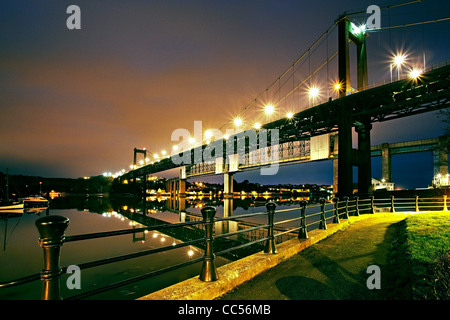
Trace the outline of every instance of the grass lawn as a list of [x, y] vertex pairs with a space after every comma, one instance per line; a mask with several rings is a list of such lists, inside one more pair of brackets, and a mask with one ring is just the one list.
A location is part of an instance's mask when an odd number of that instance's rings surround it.
[[409, 216], [406, 220], [405, 238], [406, 260], [409, 262], [411, 273], [412, 299], [450, 300], [450, 271], [449, 267], [450, 251], [450, 212], [439, 212], [437, 213], [421, 213]]

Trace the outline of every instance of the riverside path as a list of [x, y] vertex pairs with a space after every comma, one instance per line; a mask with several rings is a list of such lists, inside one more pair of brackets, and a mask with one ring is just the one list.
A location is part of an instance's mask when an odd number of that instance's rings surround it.
[[[398, 267], [402, 262], [392, 256], [394, 246], [401, 245], [395, 240], [405, 231], [405, 214], [391, 214], [358, 221], [349, 225], [345, 230], [341, 230], [314, 245], [307, 248], [280, 264], [245, 283], [220, 298], [224, 300], [307, 300], [311, 299], [346, 300], [410, 299], [411, 290], [408, 286], [408, 275], [403, 273]], [[372, 273], [366, 269], [373, 264], [380, 268], [381, 289], [368, 289], [367, 282]]]

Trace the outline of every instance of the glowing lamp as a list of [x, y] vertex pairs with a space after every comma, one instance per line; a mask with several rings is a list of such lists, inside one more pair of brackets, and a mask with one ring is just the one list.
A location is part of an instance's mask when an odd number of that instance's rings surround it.
[[309, 96], [313, 98], [316, 98], [319, 94], [319, 89], [316, 87], [311, 87], [309, 90]]
[[267, 115], [271, 115], [274, 111], [274, 106], [270, 104], [268, 105], [266, 105], [264, 109], [265, 114]]

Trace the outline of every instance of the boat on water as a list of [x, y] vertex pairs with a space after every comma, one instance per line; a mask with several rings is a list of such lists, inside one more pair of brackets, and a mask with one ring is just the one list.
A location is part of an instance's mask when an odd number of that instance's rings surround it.
[[0, 213], [4, 214], [8, 214], [13, 212], [17, 213], [20, 212], [23, 214], [26, 210], [28, 213], [30, 208], [37, 208], [46, 209], [49, 205], [49, 201], [45, 198], [40, 195], [36, 195], [23, 198], [19, 198], [18, 201], [10, 199], [9, 186], [9, 174], [7, 168], [6, 173], [6, 201], [0, 201]]
[[24, 207], [24, 203], [8, 201], [1, 201], [0, 204], [0, 211], [5, 211], [22, 209], [22, 211]]
[[0, 199], [0, 213], [11, 213], [12, 211], [16, 211], [16, 212], [21, 210], [23, 214], [23, 211], [24, 205], [21, 201], [17, 201], [10, 199], [9, 194], [9, 177], [8, 168], [6, 171], [6, 200], [4, 200]]
[[45, 198], [41, 196], [35, 195], [37, 196], [32, 196], [20, 199], [23, 204], [23, 207], [26, 208], [44, 207], [48, 207], [48, 205], [49, 201]]
[[25, 204], [14, 201], [0, 201], [0, 216], [2, 219], [8, 217], [19, 216], [23, 215], [24, 211], [24, 205]]

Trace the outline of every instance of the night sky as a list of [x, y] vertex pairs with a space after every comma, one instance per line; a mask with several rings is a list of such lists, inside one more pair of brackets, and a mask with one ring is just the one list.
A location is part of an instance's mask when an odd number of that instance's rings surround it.
[[[219, 128], [247, 105], [294, 62], [344, 11], [364, 11], [371, 4], [382, 6], [403, 1], [346, 0], [336, 1], [263, 0], [103, 1], [39, 1], [5, 0], [0, 3], [0, 171], [16, 174], [77, 178], [128, 169], [133, 159], [133, 147], [146, 148], [154, 152], [172, 149], [171, 134], [177, 128], [193, 129], [195, 119], [203, 121], [204, 128]], [[421, 58], [425, 45], [427, 66], [450, 59], [450, 20], [408, 28], [391, 29], [371, 34], [368, 39], [369, 84], [389, 79], [389, 55], [402, 47], [414, 61]], [[374, 125], [371, 144], [377, 144], [436, 137], [445, 133], [446, 126], [436, 112]], [[260, 176], [258, 172], [236, 174], [236, 179], [267, 183], [332, 183], [332, 165], [330, 161], [282, 167], [276, 176]], [[425, 0], [424, 2], [382, 11], [381, 27], [390, 26], [450, 17], [450, 2], [437, 0]], [[425, 187], [432, 181], [433, 167], [432, 153], [393, 157], [393, 180], [401, 187]], [[81, 30], [68, 30], [66, 8], [73, 3], [81, 8]], [[372, 175], [381, 176], [381, 159], [374, 158]], [[367, 14], [354, 17], [362, 21]], [[334, 39], [329, 47], [337, 47]]]

